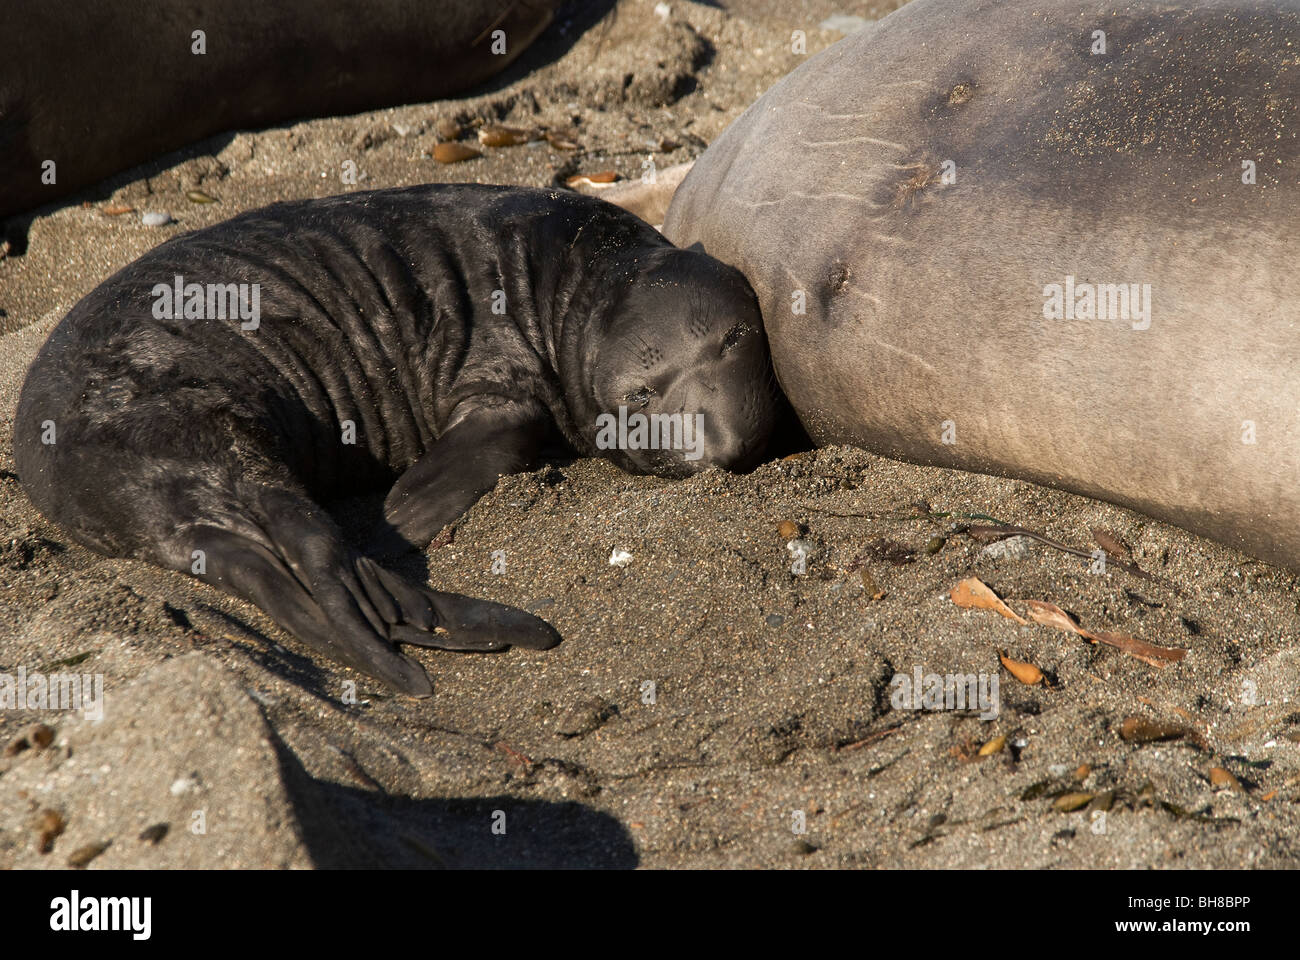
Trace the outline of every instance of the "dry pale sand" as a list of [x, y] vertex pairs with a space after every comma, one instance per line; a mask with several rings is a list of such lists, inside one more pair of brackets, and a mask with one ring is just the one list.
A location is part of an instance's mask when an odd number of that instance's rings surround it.
[[[33, 512], [12, 470], [12, 413], [23, 370], [51, 326], [83, 294], [160, 240], [275, 200], [338, 193], [341, 163], [354, 159], [367, 187], [454, 180], [550, 185], [577, 171], [638, 174], [647, 154], [661, 167], [692, 158], [798, 58], [788, 50], [791, 29], [806, 29], [811, 53], [841, 36], [817, 26], [833, 13], [878, 17], [889, 5], [758, 0], [718, 7], [675, 0], [664, 23], [651, 0], [624, 0], [603, 18], [577, 11], [487, 91], [471, 97], [218, 137], [44, 211], [32, 222], [26, 254], [0, 263], [0, 674], [64, 669], [104, 676], [103, 722], [55, 712], [0, 711], [4, 744], [43, 720], [55, 739], [0, 758], [0, 866], [167, 866], [488, 865], [890, 867], [1292, 867], [1300, 865], [1300, 624], [1295, 576], [1128, 511], [1019, 482], [899, 464], [847, 448], [768, 462], [749, 476], [711, 472], [681, 483], [626, 475], [603, 461], [560, 462], [503, 481], [455, 526], [455, 538], [405, 569], [444, 588], [524, 606], [550, 619], [567, 639], [555, 650], [482, 656], [417, 651], [437, 689], [427, 702], [392, 698], [367, 679], [317, 660], [253, 608], [175, 574], [86, 552]], [[1059, 604], [1086, 626], [1189, 651], [1184, 661], [1162, 669], [1070, 633], [954, 606], [948, 589], [970, 575], [989, 583], [1021, 615], [1031, 599]], [[1090, 551], [1093, 527], [1122, 539], [1151, 579], [1089, 572], [1087, 561], [1034, 542], [1020, 555], [995, 557], [965, 531], [966, 513], [990, 516]], [[444, 168], [430, 160], [437, 120], [543, 125], [582, 147], [570, 153], [538, 141]], [[894, 709], [891, 678], [914, 671], [998, 676], [1001, 713]], [[804, 525], [807, 573], [793, 574], [781, 521]], [[998, 653], [1039, 666], [1048, 682], [1024, 686], [999, 665]], [[1154, 743], [1120, 737], [1130, 716], [1178, 737]], [[147, 229], [137, 217], [145, 209], [171, 212], [179, 225]], [[607, 563], [615, 547], [634, 557], [623, 569]], [[506, 574], [491, 572], [492, 551], [506, 551]], [[133, 205], [137, 215], [105, 216], [107, 204]], [[218, 199], [204, 206], [185, 199], [196, 188]], [[980, 757], [980, 746], [1005, 736], [1004, 748]], [[364, 503], [336, 506], [348, 524]]]

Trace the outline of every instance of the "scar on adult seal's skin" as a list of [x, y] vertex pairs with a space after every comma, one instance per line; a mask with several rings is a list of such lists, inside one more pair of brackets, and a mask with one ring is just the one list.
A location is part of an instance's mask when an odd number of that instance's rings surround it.
[[[390, 490], [369, 553], [425, 545], [504, 475], [530, 468], [545, 444], [560, 441], [580, 454], [605, 456], [630, 471], [682, 476], [712, 466], [741, 469], [758, 461], [779, 404], [754, 294], [740, 273], [699, 252], [676, 249], [642, 220], [601, 201], [565, 192], [476, 185], [434, 185], [278, 204], [167, 242], [122, 270], [83, 299], [53, 331], [27, 373], [15, 420], [15, 457], [22, 485], [37, 507], [78, 541], [106, 555], [140, 558], [196, 577], [258, 605], [301, 641], [410, 695], [429, 695], [432, 687], [419, 665], [396, 649], [399, 642], [462, 651], [550, 647], [560, 639], [551, 625], [522, 611], [409, 583], [345, 541], [319, 502], [362, 490]], [[697, 416], [703, 442], [696, 448], [597, 445], [597, 425], [628, 414]], [[224, 318], [204, 318], [214, 290], [230, 298]]]

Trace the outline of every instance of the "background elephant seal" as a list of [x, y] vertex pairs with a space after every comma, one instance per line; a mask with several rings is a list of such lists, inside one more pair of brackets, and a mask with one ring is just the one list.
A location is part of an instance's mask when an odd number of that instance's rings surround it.
[[739, 468], [757, 461], [777, 402], [757, 303], [740, 273], [702, 254], [676, 249], [638, 218], [599, 200], [550, 190], [443, 184], [275, 205], [165, 243], [97, 287], [53, 331], [27, 373], [15, 418], [15, 459], [22, 485], [36, 506], [78, 541], [106, 555], [138, 558], [188, 573], [256, 604], [302, 641], [411, 695], [431, 692], [420, 666], [394, 651], [395, 642], [464, 650], [551, 646], [560, 639], [550, 626], [520, 610], [423, 588], [400, 579], [345, 543], [317, 500], [391, 486], [375, 546], [425, 545], [505, 474], [528, 469], [551, 439], [635, 471], [681, 476], [714, 465]]
[[[116, 172], [221, 131], [271, 125], [288, 119], [354, 113], [379, 107], [437, 99], [474, 86], [504, 68], [549, 25], [560, 0], [367, 0], [363, 3], [269, 3], [264, 0], [195, 0], [180, 7], [162, 0], [123, 0], [91, 4], [78, 0], [5, 0], [0, 48], [0, 218], [44, 204]], [[43, 182], [46, 161], [54, 161], [55, 182]]]
[[1300, 246], [1300, 4], [1293, 0], [1113, 4], [1072, 0], [916, 0], [867, 31], [837, 43], [778, 82], [709, 148], [679, 188], [665, 222], [665, 235], [740, 267], [759, 296], [778, 380], [818, 444], [852, 443], [898, 459], [1021, 478], [1126, 505], [1278, 563], [1300, 569], [1300, 276], [1294, 261]]

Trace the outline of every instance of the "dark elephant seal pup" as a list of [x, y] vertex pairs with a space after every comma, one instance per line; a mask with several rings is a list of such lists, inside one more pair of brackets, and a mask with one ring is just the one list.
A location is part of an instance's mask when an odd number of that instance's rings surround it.
[[550, 646], [560, 639], [548, 624], [517, 609], [424, 588], [400, 579], [344, 542], [319, 500], [368, 489], [388, 489], [385, 535], [421, 547], [506, 474], [530, 468], [544, 443], [558, 439], [584, 455], [602, 455], [633, 471], [683, 475], [709, 466], [742, 467], [756, 461], [773, 421], [776, 399], [757, 305], [742, 275], [705, 255], [676, 249], [640, 219], [599, 200], [554, 191], [444, 184], [274, 205], [163, 244], [96, 288], [55, 328], [27, 374], [15, 419], [15, 457], [23, 486], [37, 507], [77, 540], [106, 555], [138, 558], [188, 573], [256, 604], [302, 641], [409, 694], [431, 692], [422, 668], [393, 649], [396, 642], [463, 650]]
[[827, 49], [776, 84], [709, 147], [678, 190], [664, 224], [665, 235], [740, 267], [759, 296], [778, 379], [813, 438], [821, 444], [852, 443], [899, 459], [1021, 478], [1126, 505], [1277, 563], [1300, 569], [1300, 199], [1300, 4], [1297, 0], [1111, 3], [1098, 0], [914, 0], [878, 24]]

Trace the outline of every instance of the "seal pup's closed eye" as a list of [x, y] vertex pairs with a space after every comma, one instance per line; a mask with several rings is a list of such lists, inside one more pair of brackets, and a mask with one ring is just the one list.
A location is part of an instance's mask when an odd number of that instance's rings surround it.
[[422, 547], [506, 474], [529, 469], [548, 440], [562, 440], [581, 454], [606, 456], [628, 469], [679, 476], [710, 466], [739, 469], [755, 462], [773, 425], [778, 403], [755, 297], [741, 274], [699, 253], [677, 250], [640, 219], [601, 201], [551, 190], [440, 184], [276, 205], [164, 244], [113, 276], [71, 310], [38, 354], [23, 385], [15, 425], [15, 457], [22, 484], [37, 507], [81, 542], [108, 555], [136, 557], [191, 574], [258, 605], [290, 632], [319, 651], [416, 696], [432, 692], [422, 668], [396, 648], [401, 642], [460, 651], [552, 646], [560, 637], [548, 623], [522, 611], [409, 583], [345, 541], [319, 501], [360, 491], [390, 489], [372, 548]]

